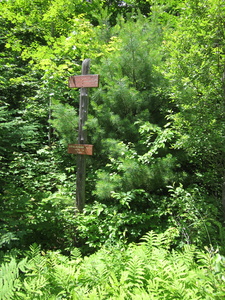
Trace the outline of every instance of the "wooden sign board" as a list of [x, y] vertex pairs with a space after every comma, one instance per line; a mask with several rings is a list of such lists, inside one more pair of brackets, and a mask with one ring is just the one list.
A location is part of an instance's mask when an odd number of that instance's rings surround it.
[[93, 155], [93, 145], [81, 144], [69, 144], [68, 147], [68, 153], [74, 154], [87, 155]]
[[99, 75], [81, 75], [77, 76], [73, 76], [69, 77], [69, 87], [72, 88], [81, 88], [88, 87], [86, 88], [93, 87], [98, 87], [99, 85]]

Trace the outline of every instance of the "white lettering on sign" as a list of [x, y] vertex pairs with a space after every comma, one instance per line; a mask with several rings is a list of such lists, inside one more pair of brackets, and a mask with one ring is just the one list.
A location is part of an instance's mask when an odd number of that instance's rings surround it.
[[93, 155], [93, 145], [81, 144], [69, 144], [68, 147], [68, 153], [74, 154], [87, 155]]

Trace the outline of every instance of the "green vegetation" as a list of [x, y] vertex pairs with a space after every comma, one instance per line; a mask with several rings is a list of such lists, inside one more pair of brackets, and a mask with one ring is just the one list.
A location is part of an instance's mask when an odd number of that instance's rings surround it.
[[108, 299], [204, 299], [223, 299], [225, 294], [225, 284], [224, 280], [225, 260], [220, 254], [211, 252], [204, 253], [198, 250], [192, 245], [186, 245], [182, 251], [170, 251], [171, 242], [176, 234], [176, 228], [172, 228], [163, 234], [157, 235], [152, 232], [146, 234], [139, 245], [132, 244], [125, 248], [118, 245], [111, 248], [103, 248], [91, 256], [82, 258], [79, 249], [75, 248], [71, 251], [70, 256], [65, 256], [55, 251], [44, 252], [35, 244], [31, 246], [25, 258], [18, 260], [12, 256], [10, 261], [5, 257], [6, 262], [2, 265], [0, 276], [0, 299]]
[[[42, 0], [1, 0], [0, 8], [0, 159], [0, 299], [224, 299], [225, 293], [224, 279], [225, 161], [225, 35], [224, 26], [225, 8], [222, 0], [153, 1], [131, 0], [124, 1]], [[67, 153], [67, 144], [77, 142], [79, 90], [68, 88], [68, 76], [80, 74], [82, 61], [86, 58], [91, 58], [91, 74], [100, 74], [100, 87], [89, 90], [90, 98], [89, 112], [87, 124], [88, 143], [94, 145], [94, 156], [87, 157], [86, 202], [83, 213], [75, 212], [76, 184], [76, 156]]]

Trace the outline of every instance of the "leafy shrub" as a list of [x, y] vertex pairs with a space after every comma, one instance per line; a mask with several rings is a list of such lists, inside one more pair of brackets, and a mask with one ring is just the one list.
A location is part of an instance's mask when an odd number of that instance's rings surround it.
[[28, 196], [22, 195], [12, 199], [7, 205], [11, 205], [15, 202], [14, 210], [10, 211], [8, 208], [3, 215], [3, 221], [8, 220], [1, 225], [0, 248], [7, 250], [16, 247], [20, 249], [26, 249], [30, 244], [35, 242], [42, 245], [43, 248], [52, 249], [59, 248], [64, 249], [69, 248], [75, 245], [76, 235], [74, 207], [73, 207], [70, 199], [63, 190], [50, 194], [43, 199], [35, 198], [29, 198]]
[[215, 220], [219, 218], [220, 213], [214, 203], [215, 199], [207, 195], [206, 191], [196, 186], [185, 189], [181, 184], [178, 186], [168, 186], [170, 195], [165, 206], [165, 215], [168, 214], [168, 222], [173, 226], [178, 227], [181, 234], [180, 245], [185, 244], [194, 244], [203, 248], [204, 246], [215, 247], [215, 248], [220, 247], [221, 251], [225, 251], [223, 246], [225, 235], [224, 229], [219, 221]]

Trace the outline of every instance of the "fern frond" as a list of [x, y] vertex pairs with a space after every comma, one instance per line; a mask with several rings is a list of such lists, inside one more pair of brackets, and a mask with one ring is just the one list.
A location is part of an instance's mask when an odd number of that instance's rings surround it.
[[128, 273], [129, 272], [125, 271], [122, 272], [120, 277], [116, 276], [116, 274], [115, 273], [111, 271], [110, 274], [108, 282], [105, 285], [105, 289], [108, 293], [108, 297], [104, 299], [123, 299], [123, 300], [127, 299], [127, 298], [129, 283], [127, 285], [128, 279]]
[[155, 246], [155, 241], [156, 241], [158, 237], [156, 233], [153, 231], [149, 231], [151, 232], [148, 232], [140, 239], [144, 242], [139, 244], [144, 244], [142, 243], [146, 244], [151, 247]]
[[73, 250], [71, 250], [71, 257], [72, 259], [76, 259], [81, 257], [81, 252], [79, 248], [73, 248]]
[[26, 292], [32, 299], [37, 299], [34, 297], [44, 295], [44, 291], [46, 294], [48, 283], [49, 285], [48, 279], [43, 275], [38, 274], [38, 276], [32, 277], [28, 277], [23, 281]]
[[6, 233], [2, 235], [1, 234], [0, 243], [0, 249], [3, 246], [8, 245], [13, 241], [20, 239], [15, 235], [16, 234], [12, 232], [8, 232]]
[[143, 260], [138, 256], [134, 255], [127, 263], [125, 270], [127, 273], [127, 282], [133, 286], [139, 287], [143, 285], [145, 281], [145, 265]]
[[64, 266], [68, 264], [69, 260], [69, 258], [68, 257], [61, 254], [60, 251], [48, 251], [46, 254], [47, 264], [49, 268], [54, 269], [55, 266], [63, 264]]
[[9, 263], [2, 264], [0, 268], [0, 300], [6, 300], [13, 299], [14, 293], [19, 286], [20, 286], [19, 275], [19, 269], [15, 259], [13, 257]]
[[27, 254], [28, 258], [32, 258], [40, 255], [41, 248], [40, 245], [39, 245], [35, 243], [34, 242], [31, 246], [30, 244], [30, 250]]
[[177, 263], [182, 262], [182, 264], [186, 266], [188, 269], [195, 265], [196, 249], [194, 245], [185, 245], [182, 252], [174, 251], [171, 252], [170, 258], [171, 262]]
[[130, 299], [135, 300], [153, 300], [157, 299], [156, 296], [156, 294], [146, 292], [145, 290], [137, 288], [136, 288], [134, 289], [133, 290], [131, 294], [130, 292]]
[[81, 270], [83, 274], [83, 278], [84, 282], [88, 283], [90, 287], [98, 285], [100, 285], [104, 282], [106, 282], [109, 276], [110, 270], [110, 268], [107, 262], [108, 258], [106, 254], [107, 252], [103, 249], [93, 255], [89, 257], [84, 258]]
[[28, 262], [27, 257], [25, 257], [25, 258], [21, 260], [18, 264], [18, 268], [21, 272], [26, 273], [27, 271], [27, 264], [28, 266], [27, 260]]
[[139, 243], [142, 244], [143, 244], [149, 247], [149, 249], [152, 249], [153, 247], [157, 247], [157, 248], [165, 246], [167, 244], [167, 240], [164, 234], [157, 234], [153, 231], [151, 231], [147, 233], [140, 239], [144, 242]]
[[87, 286], [81, 287], [83, 286], [80, 286], [76, 288], [71, 292], [71, 299], [74, 300], [83, 300], [88, 299], [88, 297], [90, 290]]
[[167, 253], [167, 241], [163, 234], [156, 234], [155, 232], [151, 231], [147, 233], [141, 238], [141, 242], [140, 244], [149, 260], [164, 259]]
[[40, 246], [35, 243], [30, 246], [30, 251], [27, 252], [27, 256], [29, 259], [27, 264], [27, 268], [34, 273], [40, 274], [43, 269], [46, 268], [47, 262], [47, 258], [43, 255], [41, 254], [41, 250]]
[[64, 290], [68, 292], [69, 291], [71, 290], [71, 286], [75, 286], [73, 285], [76, 284], [76, 269], [72, 266], [57, 265], [54, 269], [54, 280], [57, 286]]

